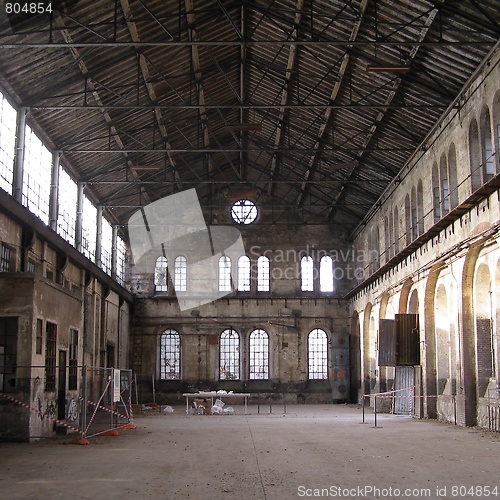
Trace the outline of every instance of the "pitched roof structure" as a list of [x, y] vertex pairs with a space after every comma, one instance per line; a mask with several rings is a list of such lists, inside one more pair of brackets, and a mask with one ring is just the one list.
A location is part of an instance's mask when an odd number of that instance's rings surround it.
[[272, 223], [330, 224], [349, 232], [355, 229], [408, 160], [450, 106], [460, 106], [459, 93], [500, 38], [500, 18], [497, 0], [345, 0], [186, 0], [177, 2], [160, 0], [68, 0], [50, 3], [50, 13], [3, 12], [0, 19], [0, 82], [17, 106], [27, 108], [29, 122], [36, 126], [52, 149], [62, 151], [62, 162], [113, 223], [124, 224], [137, 208], [180, 190], [195, 188], [207, 213], [223, 199], [232, 200], [244, 195], [256, 201]]

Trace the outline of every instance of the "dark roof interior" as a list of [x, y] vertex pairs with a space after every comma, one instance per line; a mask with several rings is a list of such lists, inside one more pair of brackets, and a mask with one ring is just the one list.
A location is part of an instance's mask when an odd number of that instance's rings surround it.
[[76, 180], [86, 182], [86, 190], [111, 222], [125, 224], [137, 207], [193, 186], [205, 208], [243, 196], [253, 198], [269, 215], [270, 222], [292, 221], [313, 224], [327, 223], [352, 232], [398, 173], [500, 38], [499, 0], [402, 0], [345, 0], [187, 0], [178, 2], [161, 0], [68, 0], [53, 4], [53, 14], [0, 15], [0, 81], [16, 103], [30, 110], [29, 117], [43, 133], [49, 145], [63, 152], [62, 160]]

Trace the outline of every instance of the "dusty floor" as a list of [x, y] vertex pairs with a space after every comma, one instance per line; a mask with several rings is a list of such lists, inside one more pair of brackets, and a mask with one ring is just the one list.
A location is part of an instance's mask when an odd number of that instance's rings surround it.
[[237, 406], [235, 415], [186, 415], [184, 407], [176, 407], [173, 414], [153, 414], [136, 417], [136, 430], [120, 431], [120, 436], [92, 438], [89, 446], [68, 445], [69, 439], [24, 444], [0, 443], [0, 499], [157, 499], [285, 499], [319, 497], [356, 498], [472, 498], [483, 497], [500, 498], [500, 435], [475, 429], [390, 415], [380, 415], [377, 429], [373, 425], [373, 415], [368, 414], [363, 425], [361, 409], [355, 406], [333, 405], [298, 405], [288, 407], [285, 416], [281, 407], [273, 407], [273, 414], [256, 414], [255, 406], [250, 408], [251, 415], [243, 415], [242, 406]]

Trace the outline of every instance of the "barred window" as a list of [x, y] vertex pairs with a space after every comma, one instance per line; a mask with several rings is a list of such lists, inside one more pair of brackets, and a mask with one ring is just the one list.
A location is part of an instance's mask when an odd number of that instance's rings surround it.
[[77, 184], [64, 169], [60, 168], [59, 181], [58, 206], [57, 229], [58, 234], [71, 244], [75, 245], [77, 201]]
[[227, 329], [220, 334], [220, 380], [238, 380], [240, 377], [240, 340], [238, 332], [232, 329]]
[[182, 256], [178, 256], [175, 260], [174, 264], [174, 268], [175, 290], [178, 291], [187, 291], [187, 261], [186, 257]]
[[160, 256], [156, 261], [154, 280], [155, 290], [158, 291], [162, 291], [166, 292], [168, 289], [167, 281], [168, 277], [168, 262], [166, 257]]
[[36, 354], [42, 354], [43, 344], [43, 320], [41, 319], [37, 319], [36, 341]]
[[250, 224], [256, 220], [258, 214], [256, 205], [251, 201], [246, 199], [242, 199], [235, 202], [232, 206], [231, 211], [231, 215], [233, 219], [236, 223], [246, 225]]
[[96, 232], [97, 210], [85, 194], [83, 197], [82, 231], [82, 250], [84, 255], [91, 260], [95, 261], [96, 242], [97, 230]]
[[219, 260], [219, 275], [218, 279], [219, 291], [232, 291], [231, 282], [231, 259], [227, 256], [222, 256]]
[[11, 252], [10, 248], [2, 244], [0, 246], [0, 271], [3, 272], [9, 272], [10, 270]]
[[12, 107], [4, 96], [0, 92], [0, 188], [4, 189], [7, 193], [12, 194], [13, 172], [15, 145], [17, 114], [16, 110]]
[[238, 291], [250, 291], [251, 287], [251, 269], [250, 258], [246, 256], [241, 256], [238, 260]]
[[34, 214], [38, 217], [47, 225], [49, 221], [49, 202], [52, 166], [52, 154], [45, 146], [29, 126], [26, 126], [25, 133], [25, 144], [23, 182], [23, 190], [22, 203]]
[[109, 275], [111, 275], [112, 268], [112, 250], [113, 234], [113, 230], [111, 225], [106, 219], [102, 218], [102, 224], [101, 247], [101, 269]]
[[308, 373], [309, 379], [328, 379], [328, 348], [327, 335], [325, 331], [320, 329], [314, 329], [309, 333], [308, 340]]
[[323, 256], [320, 261], [320, 292], [333, 292], [333, 259], [329, 256]]
[[16, 377], [17, 355], [18, 321], [18, 317], [2, 317], [0, 320], [0, 392], [14, 392], [16, 389]]
[[56, 358], [57, 336], [57, 325], [49, 322], [46, 323], [46, 340], [45, 363], [45, 390], [51, 392], [56, 390]]
[[68, 390], [77, 390], [78, 388], [78, 330], [74, 329], [70, 329], [69, 354], [69, 367]]
[[172, 329], [168, 329], [161, 335], [160, 342], [160, 378], [163, 380], [180, 380], [181, 377], [180, 362], [181, 351], [180, 346], [180, 336], [178, 332]]
[[314, 265], [312, 257], [308, 256], [304, 256], [301, 260], [301, 291], [313, 291], [314, 289], [313, 281], [314, 275]]
[[264, 256], [260, 256], [257, 261], [257, 291], [261, 292], [265, 292], [270, 290], [270, 262], [268, 257]]
[[125, 267], [126, 251], [126, 247], [125, 243], [122, 238], [121, 239], [118, 235], [117, 240], [117, 260], [116, 279], [122, 286], [125, 282]]
[[269, 379], [269, 336], [263, 329], [258, 329], [251, 332], [249, 339], [249, 364], [250, 368], [249, 373], [249, 378], [252, 380], [262, 380]]

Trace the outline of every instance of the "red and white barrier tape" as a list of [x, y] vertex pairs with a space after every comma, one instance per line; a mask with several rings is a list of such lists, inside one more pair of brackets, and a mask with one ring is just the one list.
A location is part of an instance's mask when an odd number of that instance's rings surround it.
[[5, 394], [0, 393], [0, 397], [1, 397], [30, 410], [42, 417], [46, 418], [59, 424], [78, 433], [83, 436], [85, 435], [84, 432], [77, 428], [70, 425], [65, 422], [55, 418], [35, 408], [30, 406], [23, 402]]

